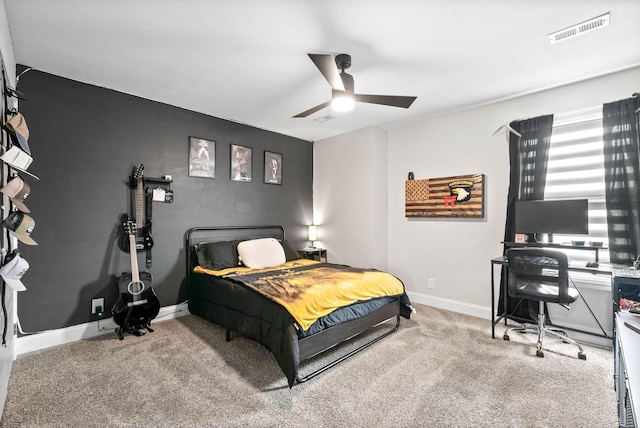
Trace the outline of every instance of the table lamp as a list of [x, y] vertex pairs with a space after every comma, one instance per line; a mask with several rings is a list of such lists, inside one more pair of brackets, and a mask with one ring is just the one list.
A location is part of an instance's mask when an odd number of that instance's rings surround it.
[[308, 236], [309, 241], [311, 241], [311, 248], [315, 248], [314, 243], [314, 242], [318, 240], [317, 229], [317, 225], [309, 225]]

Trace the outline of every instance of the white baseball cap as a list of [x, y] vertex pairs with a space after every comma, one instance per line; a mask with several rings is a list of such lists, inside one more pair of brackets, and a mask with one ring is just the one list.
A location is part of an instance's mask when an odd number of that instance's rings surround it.
[[17, 254], [13, 259], [0, 268], [0, 275], [10, 287], [17, 291], [23, 291], [27, 289], [21, 281], [22, 276], [26, 273], [29, 268], [28, 262]]
[[27, 169], [31, 164], [33, 162], [33, 158], [28, 154], [16, 146], [14, 144], [12, 147], [0, 156], [0, 159], [16, 170], [23, 172], [36, 179], [39, 180], [39, 178], [33, 174], [27, 171]]

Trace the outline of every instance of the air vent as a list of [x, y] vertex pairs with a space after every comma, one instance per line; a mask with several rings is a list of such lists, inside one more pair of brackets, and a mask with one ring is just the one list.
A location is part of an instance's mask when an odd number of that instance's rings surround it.
[[320, 123], [323, 123], [332, 119], [336, 117], [332, 115], [327, 115], [325, 116], [319, 117], [313, 120]]
[[610, 13], [605, 14], [597, 17], [553, 33], [549, 34], [549, 39], [551, 44], [555, 44], [586, 33], [603, 28], [609, 25]]

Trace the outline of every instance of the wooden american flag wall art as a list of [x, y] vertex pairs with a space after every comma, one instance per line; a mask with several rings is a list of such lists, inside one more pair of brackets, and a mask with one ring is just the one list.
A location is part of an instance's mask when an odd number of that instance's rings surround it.
[[479, 174], [427, 179], [405, 181], [405, 216], [409, 218], [414, 217], [475, 218], [484, 218], [484, 174]]

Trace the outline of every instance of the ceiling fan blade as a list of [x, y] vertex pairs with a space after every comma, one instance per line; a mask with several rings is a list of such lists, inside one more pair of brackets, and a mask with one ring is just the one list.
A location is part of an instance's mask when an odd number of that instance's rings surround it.
[[357, 94], [354, 95], [355, 101], [376, 104], [399, 107], [406, 108], [410, 107], [417, 97], [407, 96], [397, 96], [375, 95], [367, 95]]
[[307, 54], [328, 82], [333, 90], [337, 90], [344, 91], [345, 89], [333, 56], [328, 54]]
[[331, 100], [330, 100], [323, 103], [303, 112], [292, 117], [295, 118], [303, 118], [320, 110], [330, 105], [331, 104]]

